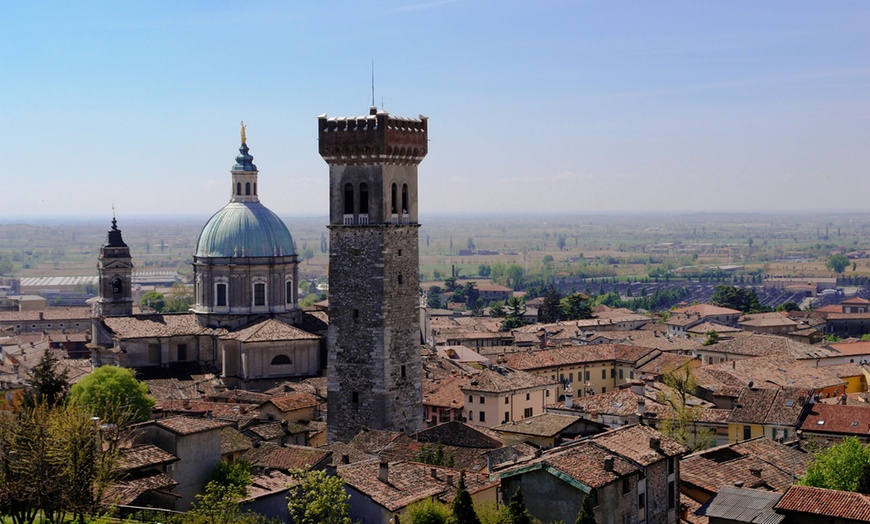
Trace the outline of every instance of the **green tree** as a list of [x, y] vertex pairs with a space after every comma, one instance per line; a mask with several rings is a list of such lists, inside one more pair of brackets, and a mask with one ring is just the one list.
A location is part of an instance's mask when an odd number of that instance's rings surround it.
[[113, 366], [102, 366], [71, 387], [70, 396], [71, 402], [86, 409], [91, 413], [108, 423], [119, 425], [145, 421], [150, 418], [151, 410], [155, 403], [154, 399], [149, 396], [147, 385], [137, 380], [132, 370]]
[[166, 312], [187, 312], [193, 303], [193, 293], [191, 287], [177, 281], [172, 287], [166, 297], [165, 305], [163, 311]]
[[719, 333], [714, 330], [710, 330], [705, 333], [706, 338], [701, 345], [708, 346], [718, 343], [719, 339]]
[[487, 277], [490, 276], [491, 272], [492, 271], [490, 266], [485, 264], [480, 264], [478, 268], [478, 272], [479, 276], [483, 277]]
[[450, 508], [446, 505], [431, 497], [426, 499], [409, 504], [401, 518], [401, 523], [420, 524], [446, 524], [451, 515]]
[[499, 302], [491, 306], [490, 311], [490, 316], [496, 318], [500, 318], [504, 317], [506, 313], [503, 305]]
[[714, 305], [733, 309], [748, 313], [768, 311], [769, 309], [761, 305], [755, 290], [750, 288], [737, 288], [733, 286], [722, 285], [718, 285], [711, 296], [710, 303]]
[[445, 452], [443, 445], [439, 442], [435, 444], [426, 444], [422, 446], [416, 455], [415, 461], [427, 464], [448, 467], [453, 467], [454, 463], [454, 457], [452, 452]]
[[863, 465], [861, 470], [859, 474], [856, 491], [863, 494], [870, 494], [870, 462], [868, 462]]
[[594, 516], [594, 511], [592, 501], [592, 493], [588, 493], [584, 496], [581, 508], [581, 510], [574, 524], [598, 524]]
[[588, 298], [588, 296], [580, 293], [573, 293], [563, 299], [563, 315], [566, 320], [576, 320], [592, 318], [592, 306]]
[[831, 270], [839, 274], [844, 272], [845, 268], [849, 266], [851, 262], [848, 257], [842, 254], [835, 254], [830, 256], [830, 257], [826, 263], [826, 267]]
[[564, 317], [561, 300], [561, 294], [556, 290], [554, 286], [549, 286], [543, 298], [543, 301], [538, 312], [538, 318], [541, 323], [553, 323], [562, 320]]
[[506, 267], [505, 274], [509, 286], [516, 290], [520, 288], [522, 285], [524, 277], [524, 271], [522, 267], [516, 264], [512, 264]]
[[465, 474], [463, 471], [459, 480], [457, 492], [452, 502], [450, 508], [453, 516], [447, 521], [451, 524], [481, 524], [481, 523], [474, 509], [471, 497], [465, 486]]
[[523, 497], [521, 492], [521, 488], [518, 488], [511, 497], [508, 506], [509, 519], [508, 524], [532, 524], [531, 516], [529, 514], [524, 503]]
[[508, 308], [507, 313], [502, 322], [500, 327], [500, 331], [509, 331], [521, 327], [526, 324], [523, 318], [525, 313], [525, 309], [519, 298], [515, 297], [511, 297], [508, 301], [507, 306]]
[[796, 311], [800, 311], [800, 306], [796, 303], [792, 301], [787, 301], [782, 304], [776, 308], [776, 311], [783, 311], [787, 312]]
[[305, 247], [302, 251], [301, 256], [302, 260], [306, 262], [310, 261], [314, 256], [314, 250], [309, 247]]
[[203, 492], [195, 496], [196, 500], [193, 508], [189, 513], [192, 523], [223, 524], [233, 524], [243, 520], [240, 502], [247, 494], [247, 487], [233, 484], [222, 484], [216, 481], [212, 481], [207, 483]]
[[802, 485], [845, 491], [857, 491], [859, 484], [859, 480], [865, 467], [870, 463], [870, 445], [864, 445], [855, 437], [847, 437], [841, 443], [822, 450], [814, 454], [814, 459], [808, 468], [806, 474], [798, 483]]
[[707, 429], [697, 429], [696, 421], [700, 418], [700, 408], [689, 404], [689, 397], [694, 395], [698, 385], [690, 362], [683, 365], [667, 369], [663, 373], [661, 381], [667, 388], [657, 393], [657, 400], [669, 406], [673, 410], [673, 415], [663, 418], [661, 428], [662, 433], [673, 438], [682, 444], [690, 447], [694, 450], [704, 449], [713, 444], [713, 434]]
[[70, 388], [68, 377], [68, 370], [60, 365], [59, 360], [51, 349], [44, 351], [39, 361], [29, 372], [29, 380], [30, 386], [24, 397], [24, 406], [31, 408], [43, 404], [52, 407], [62, 404], [65, 400]]
[[155, 291], [150, 291], [143, 294], [140, 300], [140, 306], [143, 310], [151, 309], [159, 313], [163, 311], [165, 307], [165, 298], [163, 294]]
[[215, 482], [221, 485], [230, 486], [230, 485], [246, 487], [251, 484], [252, 477], [251, 474], [251, 463], [244, 461], [228, 462], [224, 461], [220, 461], [211, 471], [208, 478], [208, 482]]
[[349, 495], [345, 492], [343, 479], [337, 476], [330, 476], [324, 471], [312, 471], [292, 470], [288, 473], [298, 482], [288, 489], [288, 510], [291, 522], [295, 524], [318, 524], [322, 523], [343, 524], [352, 524], [349, 515]]

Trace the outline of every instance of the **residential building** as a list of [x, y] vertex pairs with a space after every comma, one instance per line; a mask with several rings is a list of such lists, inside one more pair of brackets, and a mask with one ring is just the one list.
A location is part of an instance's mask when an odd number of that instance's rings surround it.
[[545, 406], [556, 399], [557, 382], [548, 378], [501, 366], [472, 371], [465, 385], [460, 388], [465, 398], [465, 410], [466, 418], [469, 423], [488, 427], [492, 427], [504, 422], [521, 420], [544, 412]]

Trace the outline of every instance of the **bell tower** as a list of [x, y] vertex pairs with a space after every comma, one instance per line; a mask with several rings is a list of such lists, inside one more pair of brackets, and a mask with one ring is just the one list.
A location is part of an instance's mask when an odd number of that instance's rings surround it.
[[106, 242], [101, 246], [98, 261], [99, 287], [99, 297], [96, 303], [95, 317], [121, 316], [132, 315], [132, 274], [133, 266], [129, 248], [124, 242], [116, 220], [113, 215], [112, 226], [108, 232]]
[[367, 116], [348, 118], [318, 117], [319, 152], [329, 166], [330, 251], [329, 264], [328, 399], [328, 440], [348, 441], [364, 428], [412, 432], [421, 429], [423, 422], [420, 345], [418, 279], [418, 234], [417, 169], [428, 150], [428, 118], [397, 118], [372, 106]]

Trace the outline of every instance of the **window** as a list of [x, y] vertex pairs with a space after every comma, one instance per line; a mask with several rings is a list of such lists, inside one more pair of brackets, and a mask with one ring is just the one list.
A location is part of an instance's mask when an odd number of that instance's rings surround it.
[[568, 381], [573, 383], [574, 379], [573, 378], [573, 372], [569, 373], [569, 377]]
[[357, 319], [359, 316], [359, 310], [357, 309], [353, 309], [352, 312], [352, 317], [353, 319]]
[[469, 410], [468, 415], [468, 419], [469, 421], [473, 421], [474, 420], [473, 415], [473, 411]]
[[634, 379], [634, 371], [632, 371], [634, 370], [630, 371], [629, 376], [630, 379]]
[[533, 416], [533, 408], [531, 407], [529, 407], [524, 409], [524, 418], [527, 418]]
[[550, 390], [548, 389], [549, 390], [545, 390], [545, 396], [548, 397], [550, 396]]
[[397, 283], [400, 285], [404, 284], [403, 283], [403, 275], [401, 274], [399, 274], [397, 278]]
[[236, 195], [239, 195], [239, 197], [242, 193], [241, 184], [239, 181], [236, 186]]
[[402, 249], [398, 249], [397, 252], [397, 256], [401, 257], [402, 255]]
[[747, 440], [751, 438], [751, 426], [745, 425], [747, 426], [743, 426], [743, 440]]
[[285, 355], [277, 355], [271, 360], [271, 365], [291, 365], [292, 361]]
[[406, 366], [401, 364], [400, 373], [401, 378], [406, 378]]
[[675, 500], [676, 496], [675, 487], [675, 483], [672, 481], [668, 483], [668, 509], [675, 509]]
[[584, 380], [588, 382], [590, 379], [590, 371], [586, 370], [584, 376], [585, 374], [585, 378]]
[[669, 475], [674, 473], [675, 471], [675, 460], [674, 458], [670, 458], [669, 460], [668, 458], [668, 473]]
[[530, 399], [530, 393], [527, 392], [526, 395], [526, 400], [529, 401]]
[[354, 212], [354, 189], [352, 184], [348, 183], [344, 185], [344, 203], [343, 207], [345, 215], [352, 215]]
[[611, 368], [610, 373], [610, 378], [613, 379], [615, 378], [615, 369]]
[[177, 360], [179, 361], [183, 361], [187, 360], [187, 344], [179, 344], [177, 347]]
[[351, 394], [351, 403], [354, 404], [358, 404], [359, 402], [359, 394], [357, 391], [353, 391]]
[[254, 183], [253, 184], [253, 194], [256, 195], [257, 193], [257, 186], [256, 182]]
[[479, 398], [479, 402], [480, 404], [484, 404], [485, 402], [485, 397], [481, 396]]
[[245, 193], [246, 195], [250, 195], [251, 193], [251, 186], [250, 182], [247, 182], [245, 185]]
[[121, 295], [123, 292], [123, 282], [118, 276], [111, 281], [111, 293], [114, 295]]
[[293, 281], [288, 279], [285, 283], [285, 298], [286, 304], [293, 304]]
[[409, 205], [408, 196], [408, 188], [407, 184], [403, 184], [402, 189], [402, 214], [408, 214]]
[[602, 394], [605, 393], [606, 393], [606, 389], [607, 389], [606, 387], [602, 387]]
[[266, 306], [266, 300], [265, 296], [266, 290], [265, 283], [254, 283], [254, 306]]
[[607, 378], [606, 375], [606, 369], [602, 369], [602, 379], [606, 379]]
[[504, 417], [503, 422], [506, 423], [510, 421], [510, 413], [507, 411], [504, 412]]
[[624, 373], [623, 369], [620, 368], [619, 371], [619, 378], [620, 380], [624, 379], [624, 377], [623, 373]]
[[624, 477], [622, 480], [622, 493], [625, 494], [629, 493], [631, 490], [631, 478], [629, 477]]
[[227, 307], [227, 284], [223, 283], [218, 283], [216, 287], [216, 307]]
[[509, 397], [505, 397], [504, 402], [505, 405], [509, 404]]
[[367, 184], [363, 183], [359, 185], [359, 214], [369, 214], [369, 199], [368, 188]]
[[480, 411], [479, 421], [481, 422], [485, 422], [485, 413], [484, 411]]
[[397, 184], [393, 183], [391, 187], [391, 214], [397, 214], [396, 199], [397, 201]]

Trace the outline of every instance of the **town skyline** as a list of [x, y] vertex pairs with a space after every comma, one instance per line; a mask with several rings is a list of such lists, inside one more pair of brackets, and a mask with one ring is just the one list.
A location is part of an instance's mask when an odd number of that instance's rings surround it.
[[622, 6], [567, 2], [490, 4], [473, 2], [383, 2], [338, 7], [216, 4], [121, 6], [100, 2], [74, 6], [12, 5], [3, 24], [11, 42], [0, 59], [11, 76], [0, 109], [4, 122], [0, 138], [7, 147], [6, 201], [0, 220], [110, 216], [113, 203], [119, 217], [208, 216], [229, 197], [228, 173], [239, 145], [238, 122], [246, 121], [251, 152], [260, 170], [263, 202], [281, 216], [323, 216], [326, 211], [327, 170], [317, 151], [316, 116], [364, 115], [372, 101], [372, 68], [375, 104], [394, 115], [409, 117], [421, 112], [431, 118], [430, 149], [420, 173], [421, 215], [524, 213], [591, 214], [726, 212], [861, 211], [870, 161], [867, 83], [870, 73], [861, 57], [868, 44], [867, 5], [855, 1], [835, 4], [698, 5], [684, 2], [652, 6], [637, 2]]

